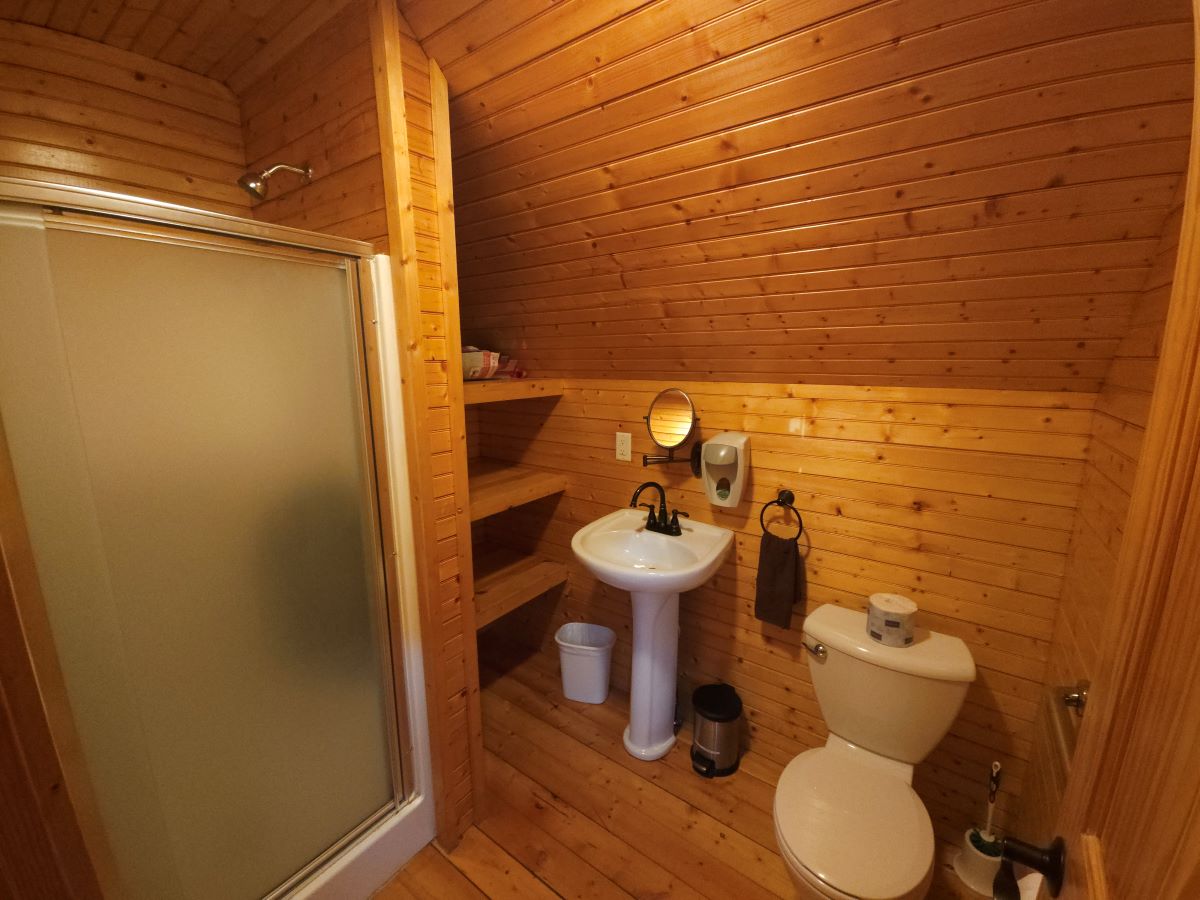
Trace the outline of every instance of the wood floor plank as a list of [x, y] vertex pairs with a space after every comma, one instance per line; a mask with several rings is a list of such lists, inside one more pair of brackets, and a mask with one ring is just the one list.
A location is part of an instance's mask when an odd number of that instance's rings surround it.
[[569, 900], [629, 900], [631, 895], [587, 862], [566, 845], [523, 816], [513, 806], [492, 800], [487, 817], [477, 827], [504, 851], [524, 866], [558, 895]]
[[440, 898], [444, 900], [484, 900], [487, 896], [451, 863], [435, 845], [430, 844], [420, 851], [377, 896], [388, 897], [405, 897], [403, 893], [391, 894], [385, 893], [395, 884], [419, 898]]
[[[727, 897], [770, 898], [776, 895], [754, 883], [739, 872], [686, 840], [663, 840], [663, 836], [678, 833], [679, 829], [664, 825], [634, 806], [622, 801], [612, 784], [596, 784], [582, 778], [567, 766], [555, 761], [542, 761], [521, 770], [523, 774], [563, 797], [565, 801], [606, 830], [617, 833], [633, 845], [652, 848], [655, 859], [676, 878], [707, 898]], [[515, 767], [521, 767], [521, 761], [536, 758], [536, 745], [512, 734], [501, 734], [485, 725], [485, 738], [496, 754]]]
[[[774, 851], [775, 841], [771, 810], [772, 789], [744, 774], [713, 780], [700, 779], [690, 768], [690, 733], [682, 736], [668, 755], [668, 762], [646, 767], [644, 778], [754, 840], [767, 849]], [[582, 707], [586, 705], [558, 699], [545, 684], [528, 685], [522, 682], [533, 674], [525, 670], [520, 678], [512, 677], [497, 681], [492, 687], [495, 692], [620, 765], [629, 756], [620, 737], [628, 717], [618, 714], [616, 722], [596, 723]], [[590, 715], [603, 715], [607, 710], [602, 706], [592, 708], [602, 711]]]
[[492, 693], [484, 693], [485, 737], [497, 754], [592, 817], [616, 830], [631, 832], [631, 842], [654, 847], [657, 855], [674, 857], [670, 870], [701, 890], [718, 885], [725, 896], [750, 897], [780, 896], [790, 888], [790, 880], [780, 857], [734, 829], [562, 733]]
[[[594, 748], [599, 734], [604, 734], [609, 744], [621, 745], [620, 735], [628, 717], [627, 699], [615, 691], [604, 705], [577, 704], [562, 698], [557, 663], [552, 656], [511, 647], [491, 646], [485, 660], [486, 690], [520, 700], [518, 706], [545, 711], [537, 716], [554, 725], [547, 714], [568, 712], [590, 721], [596, 728], [578, 733], [570, 732], [578, 741]], [[704, 782], [691, 773], [689, 754], [690, 736], [685, 725], [675, 749], [666, 757], [650, 765], [630, 758], [621, 747], [610, 757], [657, 784], [665, 784], [660, 770], [673, 766], [692, 781], [667, 779], [667, 783], [684, 785], [684, 794], [691, 783], [701, 790], [719, 792], [726, 789], [734, 796], [767, 812], [763, 820], [773, 824], [772, 811], [777, 766], [764, 762], [761, 775], [750, 776], [756, 754], [748, 753], [743, 756], [743, 770], [730, 778]], [[596, 826], [566, 801], [489, 752], [489, 788], [530, 816], [540, 816], [546, 830], [561, 838], [564, 823], [573, 819]], [[938, 840], [934, 880], [928, 900], [964, 900], [972, 893], [958, 881], [951, 864], [958, 849], [957, 841]], [[664, 890], [640, 890], [636, 884], [621, 884], [635, 896], [690, 896], [679, 892], [688, 885], [678, 883]], [[597, 830], [625, 848], [629, 835], [619, 830], [614, 833], [601, 828]], [[602, 871], [625, 870], [629, 866], [614, 866], [605, 859], [595, 863]], [[655, 842], [651, 855], [658, 861], [660, 844]], [[775, 854], [774, 834], [765, 848]], [[712, 896], [713, 890], [701, 887], [702, 896]], [[790, 886], [781, 896], [793, 897]], [[715, 818], [733, 827], [721, 814]]]
[[[773, 797], [773, 785], [741, 772], [731, 778], [704, 782], [689, 771], [686, 732], [671, 755], [649, 764], [625, 754], [619, 738], [628, 714], [627, 699], [615, 691], [603, 705], [576, 704], [563, 699], [553, 660], [540, 653], [525, 657], [507, 648], [484, 656], [484, 699], [488, 816], [448, 855], [430, 844], [375, 896], [384, 900], [461, 900], [534, 898], [715, 900], [729, 898], [790, 898], [795, 895], [773, 840], [761, 844], [745, 832], [753, 832], [765, 841], [762, 824], [772, 822], [766, 798]], [[938, 842], [930, 900], [964, 900], [973, 895], [956, 879], [951, 866], [958, 844], [945, 835]], [[740, 808], [731, 803], [741, 792], [745, 801]]]
[[422, 900], [421, 895], [413, 891], [408, 885], [407, 877], [402, 870], [372, 896], [372, 900]]
[[[545, 697], [554, 699], [605, 729], [612, 739], [623, 747], [620, 736], [628, 720], [628, 706], [615, 697], [614, 702], [596, 705], [574, 703], [562, 698], [557, 660], [547, 653], [526, 654], [517, 663], [505, 658], [510, 667], [506, 673]], [[738, 772], [733, 776], [708, 782], [708, 789], [719, 794], [734, 794], [738, 803], [748, 803], [770, 814], [773, 808], [774, 788], [781, 766], [750, 750], [743, 754]], [[661, 762], [695, 779], [690, 759], [691, 725], [685, 722], [675, 747]]]
[[487, 781], [489, 792], [559, 839], [575, 853], [598, 870], [609, 873], [613, 881], [635, 897], [668, 897], [674, 900], [701, 900], [704, 896], [662, 867], [657, 860], [627, 843], [625, 839], [580, 812], [568, 802], [507, 763], [490, 751], [487, 755]]
[[446, 858], [481, 891], [482, 895], [497, 900], [551, 900], [557, 895], [545, 885], [518, 861], [477, 828], [472, 826], [464, 835], [458, 846]]

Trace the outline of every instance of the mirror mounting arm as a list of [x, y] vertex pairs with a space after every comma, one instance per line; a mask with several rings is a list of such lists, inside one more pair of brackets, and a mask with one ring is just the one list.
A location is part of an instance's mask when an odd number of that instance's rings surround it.
[[673, 450], [669, 450], [666, 456], [652, 456], [643, 454], [642, 459], [642, 463], [644, 467], [654, 464], [663, 464], [687, 461], [682, 458], [675, 458], [673, 454]]
[[701, 444], [698, 440], [692, 447], [687, 457], [675, 457], [673, 449], [668, 449], [666, 456], [652, 456], [643, 454], [642, 459], [643, 468], [654, 464], [663, 464], [689, 462], [694, 477], [701, 477]]

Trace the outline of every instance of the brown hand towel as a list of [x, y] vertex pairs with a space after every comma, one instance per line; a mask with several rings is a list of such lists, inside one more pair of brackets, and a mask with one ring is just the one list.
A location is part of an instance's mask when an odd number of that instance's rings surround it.
[[793, 606], [797, 603], [804, 604], [806, 597], [806, 575], [797, 540], [793, 538], [782, 538], [769, 533], [764, 533], [761, 540], [756, 589], [755, 616], [759, 619], [782, 628], [790, 627]]

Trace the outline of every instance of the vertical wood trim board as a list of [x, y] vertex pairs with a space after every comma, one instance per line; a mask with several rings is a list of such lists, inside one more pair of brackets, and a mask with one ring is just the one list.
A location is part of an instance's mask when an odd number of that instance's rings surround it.
[[[426, 369], [421, 338], [421, 316], [418, 304], [419, 288], [406, 111], [405, 84], [397, 14], [392, 0], [371, 0], [370, 35], [384, 179], [383, 184], [392, 254], [393, 291], [400, 309], [402, 378], [406, 386], [406, 433], [419, 437], [430, 432], [430, 411], [427, 398]], [[449, 760], [441, 752], [453, 744], [453, 729], [446, 703], [448, 675], [440, 653], [442, 626], [439, 605], [438, 569], [432, 562], [437, 541], [434, 522], [435, 476], [432, 461], [418, 437], [407, 447], [414, 518], [414, 536], [424, 657], [438, 834], [454, 835], [450, 798], [452, 779]]]
[[461, 354], [459, 308], [448, 89], [444, 75], [435, 61], [429, 60], [439, 243], [439, 262], [445, 310], [445, 342], [453, 476], [456, 487], [456, 531], [467, 700], [468, 742], [473, 792], [478, 804], [486, 794], [486, 788], [479, 669], [477, 654], [472, 537], [467, 493], [469, 456]]
[[[917, 600], [923, 624], [967, 641], [980, 673], [949, 736], [919, 768], [915, 784], [929, 808], [939, 837], [954, 844], [977, 815], [990, 760], [1001, 758], [1008, 773], [999, 803], [1003, 823], [1027, 779], [1034, 718], [1039, 701], [1090, 432], [1094, 394], [678, 382], [695, 400], [703, 438], [724, 430], [749, 432], [752, 470], [746, 497], [734, 511], [713, 508], [685, 467], [642, 469], [637, 454], [654, 451], [640, 417], [664, 382], [568, 378], [565, 393], [550, 407], [498, 403], [478, 408], [479, 427], [489, 454], [561, 473], [567, 478], [566, 496], [497, 516], [492, 541], [527, 533], [538, 538], [537, 551], [570, 566], [569, 587], [562, 602], [539, 601], [494, 625], [495, 640], [531, 642], [554, 655], [554, 627], [568, 620], [596, 622], [616, 629], [613, 684], [628, 688], [631, 626], [628, 596], [593, 580], [574, 560], [568, 544], [575, 529], [627, 503], [635, 486], [650, 477], [666, 484], [671, 506], [736, 531], [734, 554], [708, 585], [683, 595], [680, 655], [681, 701], [701, 682], [727, 680], [743, 694], [749, 730], [749, 764], [771, 779], [800, 751], [822, 744], [826, 735], [800, 643], [801, 610], [786, 631], [753, 618], [760, 507], [783, 487], [794, 491], [807, 528], [809, 602], [861, 607], [874, 591], [897, 591]], [[633, 432], [634, 462], [615, 462], [611, 443], [616, 430]]]
[[422, 605], [422, 622], [437, 797], [438, 837], [443, 846], [453, 847], [475, 817], [471, 749], [471, 689], [477, 690], [473, 620], [465, 602], [460, 544], [459, 493], [465, 490], [466, 437], [462, 423], [461, 368], [456, 369], [458, 434], [453, 433], [455, 384], [451, 376], [447, 344], [454, 301], [453, 280], [443, 280], [438, 190], [429, 62], [390, 0], [371, 0], [371, 42], [381, 142], [386, 208], [397, 301], [404, 305], [404, 332], [401, 337], [409, 399], [410, 463], [418, 538], [416, 549]]
[[1192, 109], [1190, 5], [1186, 0], [927, 1], [862, 3], [857, 0], [574, 4], [521, 6], [486, 0], [448, 21], [421, 8], [418, 35], [444, 68], [452, 93], [461, 288], [467, 340], [507, 352], [541, 376], [876, 384], [1098, 391], [1153, 260], [1174, 190], [1185, 170]]
[[460, 415], [455, 433], [455, 403], [461, 411], [461, 364], [451, 371], [449, 346], [457, 332], [457, 292], [447, 290], [442, 268], [444, 238], [436, 182], [438, 167], [434, 142], [430, 63], [401, 16], [398, 39], [402, 51], [412, 213], [415, 237], [415, 260], [429, 416], [427, 437], [433, 475], [434, 562], [437, 568], [440, 632], [437, 646], [447, 681], [440, 702], [446, 706], [450, 732], [444, 751], [448, 773], [446, 827], [439, 829], [439, 840], [446, 848], [455, 844], [475, 817], [471, 731], [472, 692], [478, 684], [470, 593], [469, 548], [464, 552], [460, 544], [466, 485], [465, 439]]
[[243, 170], [244, 155], [237, 100], [224, 84], [117, 48], [29, 24], [0, 20], [0, 175], [96, 188], [238, 215], [249, 214], [250, 200], [235, 183]]

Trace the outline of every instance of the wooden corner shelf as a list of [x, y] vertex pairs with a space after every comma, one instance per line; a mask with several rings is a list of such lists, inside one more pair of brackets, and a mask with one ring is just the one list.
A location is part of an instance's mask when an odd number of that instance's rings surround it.
[[566, 581], [568, 569], [564, 564], [534, 555], [525, 555], [516, 551], [500, 548], [490, 548], [477, 553], [474, 562], [475, 604], [476, 629], [482, 628], [509, 612], [532, 600]]
[[468, 480], [470, 519], [476, 521], [535, 500], [561, 492], [566, 489], [566, 477], [562, 474], [495, 460], [480, 459], [471, 461]]
[[468, 405], [556, 396], [563, 394], [564, 385], [562, 379], [496, 379], [498, 380], [464, 381], [464, 403]]

